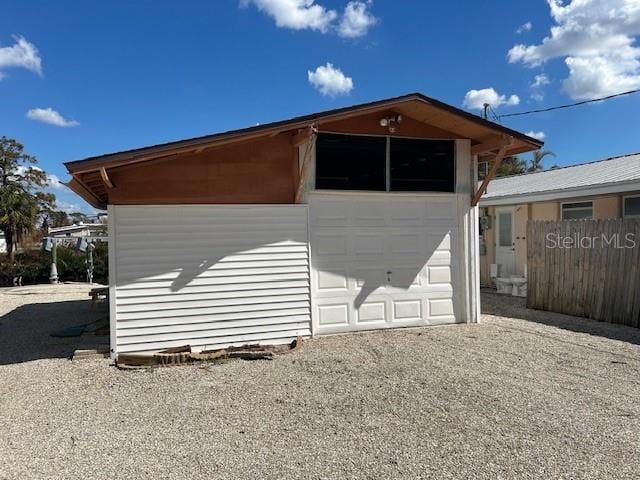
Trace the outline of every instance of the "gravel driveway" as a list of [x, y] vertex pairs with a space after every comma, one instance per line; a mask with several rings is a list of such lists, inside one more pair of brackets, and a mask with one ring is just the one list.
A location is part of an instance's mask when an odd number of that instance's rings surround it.
[[72, 343], [48, 338], [51, 327], [87, 321], [86, 291], [15, 296], [0, 294], [0, 478], [166, 478], [191, 479], [372, 478], [639, 478], [640, 466], [640, 331], [524, 309], [522, 301], [484, 293], [484, 323], [321, 338], [307, 342], [299, 353], [259, 362], [236, 361], [218, 365], [163, 368], [150, 371], [118, 371], [105, 360], [70, 361], [64, 358]]

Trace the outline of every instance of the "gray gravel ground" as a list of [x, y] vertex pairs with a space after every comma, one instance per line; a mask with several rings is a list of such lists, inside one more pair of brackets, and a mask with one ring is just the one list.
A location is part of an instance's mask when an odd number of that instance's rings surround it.
[[439, 327], [320, 338], [307, 343], [299, 353], [259, 362], [236, 361], [218, 365], [162, 368], [151, 371], [118, 371], [105, 360], [70, 361], [62, 357], [72, 346], [70, 340], [48, 346], [50, 326], [80, 323], [88, 318], [86, 292], [0, 296], [0, 478], [176, 478], [191, 479], [372, 478], [636, 478], [640, 477], [640, 331], [524, 309], [522, 301], [484, 293], [484, 314], [482, 325]]

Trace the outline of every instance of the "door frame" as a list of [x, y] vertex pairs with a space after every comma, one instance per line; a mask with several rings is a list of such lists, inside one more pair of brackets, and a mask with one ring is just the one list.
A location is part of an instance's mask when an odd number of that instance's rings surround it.
[[[499, 261], [505, 253], [507, 253], [502, 249], [509, 249], [509, 254], [512, 258], [512, 261], [510, 262], [512, 271], [499, 273], [502, 275], [515, 275], [516, 260], [515, 243], [515, 206], [503, 206], [499, 207], [496, 207], [495, 212], [496, 224], [495, 233], [495, 263], [500, 265], [505, 263]], [[500, 214], [506, 212], [511, 213], [511, 246], [509, 247], [500, 246]]]

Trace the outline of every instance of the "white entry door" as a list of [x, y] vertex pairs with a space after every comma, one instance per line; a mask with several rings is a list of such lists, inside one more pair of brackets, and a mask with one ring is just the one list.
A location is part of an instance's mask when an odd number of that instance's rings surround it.
[[500, 276], [512, 275], [515, 274], [515, 249], [514, 226], [514, 207], [502, 207], [496, 209], [496, 263], [501, 266]]
[[315, 332], [320, 334], [394, 327], [449, 323], [454, 323], [463, 317], [458, 310], [458, 280], [460, 273], [458, 197], [454, 195], [340, 194], [325, 194], [315, 193], [310, 196], [310, 240], [312, 260], [312, 281], [313, 317]]

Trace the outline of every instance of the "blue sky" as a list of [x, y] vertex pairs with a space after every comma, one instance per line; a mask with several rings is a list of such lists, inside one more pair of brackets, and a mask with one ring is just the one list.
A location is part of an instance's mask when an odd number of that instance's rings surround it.
[[[91, 2], [63, 0], [53, 1], [25, 1], [4, 5], [0, 34], [0, 134], [19, 139], [39, 160], [39, 167], [64, 181], [68, 178], [62, 162], [105, 153], [263, 123], [307, 113], [418, 91], [456, 106], [469, 108], [489, 98], [499, 114], [549, 106], [640, 87], [639, 52], [635, 42], [640, 32], [640, 0], [506, 1], [393, 2], [385, 0], [354, 2], [331, 0], [236, 0]], [[547, 146], [558, 155], [547, 162], [563, 165], [640, 151], [638, 122], [639, 94], [575, 109], [503, 120], [505, 125], [526, 132], [544, 132]], [[60, 185], [54, 189], [63, 208], [91, 210], [82, 200]], [[598, 35], [588, 30], [596, 24]], [[532, 87], [537, 75], [539, 87]]]

